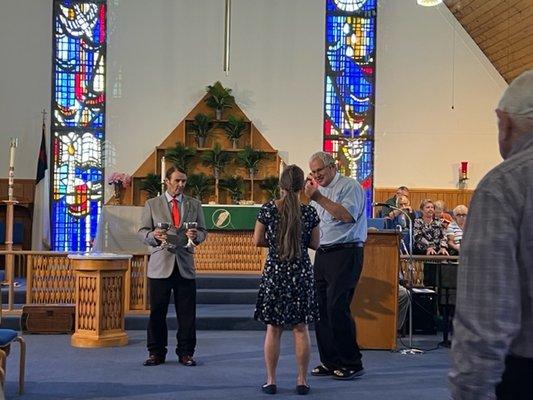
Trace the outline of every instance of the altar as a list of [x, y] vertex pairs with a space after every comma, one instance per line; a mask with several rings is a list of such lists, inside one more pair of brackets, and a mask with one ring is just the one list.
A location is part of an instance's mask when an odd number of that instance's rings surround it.
[[[197, 272], [222, 273], [246, 273], [261, 274], [267, 249], [255, 247], [252, 240], [254, 225], [261, 205], [210, 205], [204, 204], [202, 207], [208, 233], [207, 239], [202, 245], [197, 247], [195, 256], [196, 268]], [[94, 250], [100, 252], [109, 252], [123, 254], [149, 254], [149, 247], [142, 243], [137, 234], [143, 209], [141, 206], [115, 206], [109, 205], [103, 207], [98, 230], [94, 244]]]

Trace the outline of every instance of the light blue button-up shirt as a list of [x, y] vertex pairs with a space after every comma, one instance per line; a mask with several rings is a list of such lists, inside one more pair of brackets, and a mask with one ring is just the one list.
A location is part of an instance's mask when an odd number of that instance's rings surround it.
[[320, 245], [324, 245], [359, 242], [365, 242], [367, 237], [367, 219], [365, 209], [365, 199], [364, 192], [361, 186], [355, 179], [344, 176], [337, 172], [334, 178], [328, 186], [318, 188], [320, 193], [332, 201], [341, 204], [350, 214], [353, 218], [355, 222], [344, 222], [333, 218], [333, 216], [315, 201], [310, 202], [316, 209], [320, 218]]

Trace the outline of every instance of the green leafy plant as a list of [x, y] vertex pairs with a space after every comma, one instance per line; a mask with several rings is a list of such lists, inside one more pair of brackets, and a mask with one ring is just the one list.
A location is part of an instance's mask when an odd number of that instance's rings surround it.
[[221, 118], [223, 110], [226, 108], [231, 108], [235, 101], [234, 97], [230, 94], [232, 90], [228, 88], [224, 88], [222, 84], [218, 80], [214, 85], [210, 85], [206, 88], [209, 95], [205, 100], [207, 105], [211, 108], [215, 110], [217, 119]]
[[190, 193], [197, 199], [201, 201], [207, 194], [211, 193], [211, 189], [212, 179], [203, 173], [197, 174], [192, 174], [188, 176], [187, 183], [187, 187]]
[[251, 200], [253, 200], [254, 190], [254, 177], [259, 167], [260, 162], [265, 158], [266, 153], [258, 150], [254, 150], [251, 146], [247, 145], [245, 148], [237, 153], [236, 160], [237, 164], [244, 166], [248, 170], [251, 182]]
[[165, 155], [166, 159], [185, 171], [187, 171], [189, 163], [196, 155], [196, 149], [187, 147], [181, 142], [176, 142], [174, 147], [166, 150]]
[[221, 146], [217, 141], [213, 146], [213, 148], [204, 152], [201, 156], [201, 159], [203, 164], [212, 168], [215, 180], [215, 194], [216, 202], [219, 203], [219, 180], [220, 174], [223, 170], [226, 165], [231, 161], [232, 157], [230, 153], [222, 150]]
[[140, 190], [147, 192], [149, 198], [153, 198], [158, 196], [161, 191], [161, 180], [160, 176], [149, 172], [145, 178], [140, 181]]
[[220, 187], [225, 190], [229, 193], [233, 203], [236, 204], [242, 199], [244, 191], [244, 182], [241, 176], [231, 176], [224, 179], [220, 180]]
[[276, 176], [269, 176], [264, 179], [259, 183], [259, 187], [265, 191], [268, 195], [269, 199], [277, 199], [279, 196], [279, 178]]
[[194, 133], [199, 148], [205, 146], [205, 140], [209, 135], [210, 131], [214, 128], [215, 124], [211, 117], [207, 115], [202, 113], [198, 113], [194, 118], [194, 122], [190, 123], [189, 130]]
[[239, 138], [243, 135], [246, 128], [246, 122], [244, 118], [237, 118], [234, 116], [229, 116], [227, 122], [223, 122], [223, 128], [227, 136], [232, 142], [233, 148], [237, 148], [237, 142]]

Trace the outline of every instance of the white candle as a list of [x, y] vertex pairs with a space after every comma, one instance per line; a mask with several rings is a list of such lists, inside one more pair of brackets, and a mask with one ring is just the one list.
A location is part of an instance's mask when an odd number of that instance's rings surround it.
[[166, 168], [165, 161], [165, 157], [164, 155], [161, 159], [161, 182], [163, 185], [165, 178]]
[[17, 140], [15, 138], [11, 138], [10, 149], [10, 155], [9, 166], [10, 168], [14, 168], [15, 156], [15, 149], [17, 144]]

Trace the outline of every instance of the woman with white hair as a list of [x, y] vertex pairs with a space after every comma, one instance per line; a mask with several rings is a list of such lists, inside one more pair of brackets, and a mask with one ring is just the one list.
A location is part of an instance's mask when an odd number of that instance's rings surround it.
[[453, 209], [454, 221], [450, 223], [446, 231], [446, 234], [449, 252], [452, 255], [458, 255], [460, 251], [460, 244], [462, 239], [464, 227], [466, 219], [468, 212], [468, 207], [464, 205], [458, 205]]

